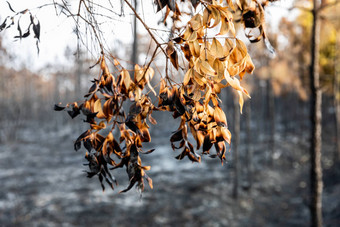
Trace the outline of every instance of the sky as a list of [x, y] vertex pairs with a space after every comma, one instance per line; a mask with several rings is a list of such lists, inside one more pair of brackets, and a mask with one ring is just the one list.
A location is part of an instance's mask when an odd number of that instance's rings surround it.
[[[77, 47], [77, 41], [75, 33], [73, 31], [75, 26], [71, 18], [67, 18], [63, 16], [57, 16], [54, 6], [46, 6], [40, 9], [35, 7], [54, 2], [51, 0], [36, 0], [32, 1], [14, 0], [9, 0], [13, 9], [18, 12], [27, 9], [31, 9], [32, 14], [39, 19], [41, 26], [41, 32], [39, 46], [40, 52], [38, 56], [37, 50], [33, 36], [21, 40], [17, 40], [12, 37], [18, 35], [18, 30], [14, 27], [2, 32], [4, 45], [15, 58], [7, 63], [14, 68], [27, 67], [34, 71], [42, 69], [48, 65], [53, 65], [58, 67], [63, 66], [67, 67], [69, 59], [65, 58], [65, 50], [67, 46], [74, 52]], [[132, 43], [132, 25], [131, 21], [132, 17], [131, 12], [126, 8], [124, 9], [125, 17], [119, 17], [111, 13], [115, 20], [107, 20], [103, 19], [103, 33], [105, 37], [114, 37], [122, 43]], [[280, 18], [288, 12], [284, 9], [290, 7], [292, 0], [281, 0], [282, 1], [272, 7], [267, 8], [267, 13], [266, 17], [267, 23], [271, 23], [274, 28], [279, 28], [278, 23]], [[155, 13], [155, 7], [151, 4], [152, 0], [148, 1], [139, 1], [143, 3], [139, 5], [139, 11], [150, 27], [157, 27], [157, 23], [158, 19], [154, 17]], [[0, 0], [0, 24], [7, 15], [13, 15], [8, 6], [6, 0]], [[25, 31], [25, 22], [29, 21], [28, 15], [24, 14], [20, 20], [21, 29]], [[146, 33], [140, 25], [139, 32]], [[114, 43], [112, 40], [108, 39], [108, 42]], [[74, 0], [73, 2], [78, 2], [78, 0]], [[102, 3], [108, 1], [100, 1]], [[73, 9], [74, 13], [77, 10]]]
[[[25, 66], [37, 70], [48, 62], [63, 63], [63, 50], [66, 45], [72, 45], [72, 26], [66, 20], [55, 16], [55, 12], [53, 7], [46, 7], [40, 10], [36, 9], [32, 9], [32, 14], [37, 16], [41, 25], [41, 31], [39, 47], [40, 51], [39, 56], [37, 53], [36, 42], [32, 35], [25, 39], [19, 40], [13, 39], [14, 36], [18, 35], [18, 31], [15, 27], [3, 31], [4, 39], [4, 44], [12, 55], [16, 56], [14, 60], [9, 63], [15, 68]], [[20, 11], [26, 9], [30, 9], [46, 3], [47, 2], [42, 0], [28, 1], [9, 0], [14, 11]], [[9, 15], [14, 15], [10, 10], [6, 1], [0, 0], [0, 18], [1, 22]], [[20, 24], [24, 33], [26, 31], [27, 23], [29, 20], [28, 15], [23, 15], [20, 20]]]
[[[12, 7], [17, 13], [25, 9], [30, 9], [33, 15], [37, 17], [41, 25], [41, 30], [39, 46], [40, 51], [39, 54], [37, 53], [36, 42], [32, 35], [24, 39], [19, 40], [13, 38], [19, 33], [15, 26], [2, 32], [4, 45], [8, 48], [8, 50], [15, 58], [9, 62], [9, 65], [14, 68], [25, 66], [35, 71], [44, 68], [48, 64], [58, 66], [65, 65], [69, 62], [65, 57], [66, 46], [74, 52], [77, 48], [77, 37], [74, 31], [75, 25], [72, 18], [67, 18], [63, 15], [59, 16], [56, 13], [54, 6], [46, 6], [38, 10], [36, 7], [53, 2], [52, 0], [36, 0], [32, 1], [14, 0], [9, 0]], [[124, 43], [130, 43], [132, 39], [131, 36], [131, 16], [127, 15], [125, 18], [121, 18], [117, 21], [112, 21], [112, 23], [108, 24], [111, 28], [105, 28], [104, 34], [108, 36], [118, 36], [118, 32], [119, 30], [120, 41]], [[9, 8], [7, 2], [4, 0], [0, 0], [0, 24], [4, 21], [5, 17], [9, 15], [12, 17], [13, 13]], [[24, 33], [28, 25], [30, 15], [26, 14], [21, 17], [20, 22], [21, 27]], [[20, 19], [17, 15], [16, 20]], [[75, 8], [72, 12], [76, 12]]]

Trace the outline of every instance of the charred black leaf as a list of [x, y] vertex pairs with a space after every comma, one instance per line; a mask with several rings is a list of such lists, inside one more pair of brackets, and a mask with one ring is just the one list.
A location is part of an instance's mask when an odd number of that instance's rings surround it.
[[242, 18], [244, 22], [245, 27], [250, 28], [254, 28], [259, 26], [259, 24], [256, 19], [256, 12], [251, 10], [250, 10], [246, 12], [242, 15]]
[[11, 4], [7, 1], [6, 1], [8, 5], [10, 10], [15, 13], [17, 12], [12, 8]]
[[100, 173], [99, 176], [98, 175], [100, 183], [102, 187], [102, 190], [105, 191], [105, 187], [103, 183], [103, 177]]
[[181, 154], [175, 157], [176, 159], [181, 160], [185, 157], [185, 153], [182, 152]]
[[92, 149], [92, 143], [90, 139], [89, 138], [83, 141], [83, 146], [84, 144], [85, 149], [87, 149], [89, 153]]
[[166, 5], [168, 1], [169, 0], [155, 0], [154, 2], [157, 6], [157, 12], [164, 8]]
[[178, 44], [184, 43], [182, 42], [184, 41], [182, 37], [179, 36], [179, 37], [174, 38], [173, 41], [174, 41]]
[[67, 111], [67, 112], [72, 119], [79, 115], [80, 114], [80, 110], [78, 109], [73, 108], [75, 109], [71, 110]]
[[37, 38], [39, 41], [40, 39], [40, 23], [39, 20], [37, 24], [33, 24], [33, 31], [36, 39]]
[[155, 149], [153, 149], [143, 152], [140, 153], [144, 154], [148, 154], [152, 153]]
[[74, 148], [77, 152], [80, 148], [81, 146], [81, 141], [83, 141], [85, 137], [89, 136], [90, 135], [90, 131], [88, 130], [86, 131], [80, 135], [77, 139], [74, 144]]
[[17, 29], [19, 32], [19, 37], [17, 35], [15, 38], [17, 37], [20, 38], [21, 40], [22, 36], [22, 31], [20, 25], [20, 21], [19, 19]]
[[204, 139], [203, 146], [203, 152], [205, 153], [209, 153], [210, 150], [213, 144], [210, 140], [210, 139], [209, 135], [206, 135]]
[[175, 0], [168, 0], [167, 3], [168, 6], [171, 11], [176, 11], [176, 4]]
[[171, 97], [168, 96], [168, 93], [164, 92], [160, 94], [159, 97], [161, 100], [162, 101], [160, 105], [158, 106], [166, 106], [172, 104], [172, 100]]
[[182, 104], [179, 98], [180, 97], [176, 97], [175, 99], [174, 106], [176, 110], [179, 114], [180, 116], [184, 114], [185, 112], [185, 108]]
[[14, 17], [11, 17], [11, 22], [12, 20], [11, 24], [10, 24], [5, 28], [7, 29], [11, 27], [11, 26], [15, 24], [14, 21]]
[[29, 28], [26, 32], [26, 34], [25, 32], [22, 36], [22, 38], [25, 38], [29, 36], [30, 35], [30, 31]]
[[89, 90], [88, 94], [87, 94], [83, 97], [88, 97], [92, 94], [96, 92], [98, 89], [98, 81], [96, 80], [91, 82], [93, 82], [93, 84]]
[[60, 105], [55, 104], [54, 106], [54, 110], [57, 111], [61, 111], [65, 109], [67, 107], [58, 106]]
[[170, 55], [170, 59], [172, 64], [176, 69], [177, 71], [179, 67], [178, 62], [178, 58], [177, 51], [175, 51]]
[[200, 1], [198, 0], [191, 0], [191, 2], [194, 8], [196, 8]]
[[182, 130], [181, 128], [180, 130], [178, 130], [171, 136], [170, 141], [171, 142], [175, 142], [179, 141], [183, 139]]
[[125, 123], [128, 128], [129, 128], [136, 133], [140, 133], [140, 130], [139, 129], [133, 121], [126, 121]]
[[0, 26], [0, 32], [4, 29], [6, 28], [7, 17], [2, 24]]
[[86, 173], [88, 173], [88, 177], [91, 177], [99, 173], [101, 168], [100, 169], [100, 165], [96, 156], [93, 154], [86, 153], [85, 157], [88, 161], [88, 165], [90, 170], [91, 171]]
[[34, 18], [32, 14], [30, 12], [30, 18], [31, 24], [34, 24]]
[[184, 139], [180, 141], [179, 146], [176, 146], [174, 142], [171, 143], [171, 146], [173, 150], [178, 149], [180, 149], [184, 147], [186, 142]]

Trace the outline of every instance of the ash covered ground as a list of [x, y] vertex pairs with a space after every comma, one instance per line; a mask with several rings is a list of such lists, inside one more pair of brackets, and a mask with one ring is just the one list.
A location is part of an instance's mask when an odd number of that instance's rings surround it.
[[[174, 158], [178, 154], [171, 150], [169, 139], [170, 132], [154, 132], [150, 148], [157, 148], [152, 154], [143, 156], [143, 165], [151, 165], [151, 170], [146, 173], [153, 179], [154, 189], [150, 189], [147, 185], [142, 195], [134, 188], [129, 192], [121, 194], [117, 193], [129, 184], [124, 168], [113, 173], [119, 183], [113, 192], [107, 185], [104, 193], [97, 178], [86, 178], [84, 152], [73, 152], [73, 142], [78, 135], [72, 133], [71, 127], [63, 130], [36, 129], [32, 133], [32, 127], [23, 127], [18, 133], [17, 141], [3, 141], [0, 145], [0, 226], [306, 226], [310, 226], [309, 201], [309, 171], [308, 138], [293, 134], [277, 135], [275, 143], [276, 149], [275, 161], [273, 166], [268, 165], [267, 156], [268, 151], [267, 138], [263, 137], [252, 145], [254, 170], [253, 175], [253, 184], [250, 190], [245, 175], [244, 157], [245, 149], [242, 145], [240, 149], [241, 169], [239, 200], [232, 198], [233, 178], [233, 168], [232, 153], [227, 154], [227, 162], [222, 166], [218, 159], [204, 158], [200, 164], [192, 163], [187, 159], [179, 161]], [[334, 148], [333, 143], [324, 141], [323, 151], [324, 185], [323, 209], [325, 226], [340, 226], [340, 165], [331, 159]]]

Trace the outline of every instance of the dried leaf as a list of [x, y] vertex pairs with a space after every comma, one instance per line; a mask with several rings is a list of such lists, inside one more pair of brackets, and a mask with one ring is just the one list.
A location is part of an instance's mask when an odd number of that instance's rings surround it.
[[227, 127], [227, 123], [226, 116], [223, 110], [218, 106], [217, 105], [214, 109], [214, 119], [218, 126]]
[[195, 31], [202, 27], [203, 25], [203, 20], [202, 15], [198, 14], [196, 14], [196, 15], [192, 17], [190, 21], [187, 23], [190, 24], [192, 29]]
[[188, 84], [191, 78], [192, 80], [193, 76], [193, 70], [191, 67], [186, 73], [184, 77], [183, 84], [184, 86], [188, 85]]
[[229, 74], [226, 71], [225, 75], [226, 81], [235, 89], [242, 92], [248, 96], [250, 99], [250, 96], [246, 89], [245, 89], [241, 86], [239, 81], [238, 79], [234, 77], [235, 78], [231, 78]]
[[39, 20], [37, 24], [33, 24], [33, 31], [35, 35], [35, 39], [36, 37], [39, 41], [40, 39], [40, 23]]
[[59, 105], [55, 104], [54, 106], [54, 110], [57, 111], [61, 111], [65, 109], [67, 107], [63, 107]]
[[8, 5], [10, 10], [15, 13], [17, 12], [12, 8], [11, 4], [7, 1], [6, 1]]
[[178, 63], [178, 58], [177, 51], [175, 51], [171, 54], [170, 59], [170, 60], [172, 64], [176, 69], [177, 70], [178, 70], [178, 66], [179, 68]]
[[94, 112], [98, 114], [95, 116], [101, 119], [108, 117], [104, 114], [102, 107], [101, 100], [99, 99], [97, 99], [94, 104]]
[[216, 72], [217, 74], [213, 79], [216, 83], [220, 83], [225, 77], [224, 75], [225, 71], [225, 66], [219, 59], [215, 59], [213, 66], [213, 68]]
[[174, 44], [172, 41], [169, 41], [166, 49], [166, 52], [168, 56], [169, 58], [174, 51], [175, 51]]
[[198, 71], [208, 75], [213, 76], [217, 74], [211, 66], [207, 61], [203, 61], [199, 60], [198, 62], [198, 66], [196, 67], [200, 70], [196, 70]]
[[221, 58], [224, 57], [223, 47], [219, 41], [215, 38], [213, 38], [210, 50], [210, 53], [217, 58]]
[[220, 12], [216, 9], [217, 8], [211, 7], [212, 17], [214, 20], [214, 24], [209, 27], [212, 28], [218, 25], [221, 21], [221, 16]]

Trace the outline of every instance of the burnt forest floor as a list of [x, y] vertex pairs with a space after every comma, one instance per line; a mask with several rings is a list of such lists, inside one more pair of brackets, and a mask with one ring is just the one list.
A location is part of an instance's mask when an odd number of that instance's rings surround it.
[[[33, 132], [27, 128], [23, 128], [18, 139], [14, 142], [1, 142], [0, 147], [0, 226], [309, 226], [310, 217], [308, 205], [309, 201], [309, 146], [308, 138], [291, 133], [283, 135], [277, 134], [275, 140], [274, 163], [269, 163], [268, 138], [264, 136], [251, 146], [253, 153], [253, 183], [250, 188], [244, 159], [246, 151], [244, 146], [240, 147], [241, 171], [239, 197], [236, 201], [232, 196], [234, 174], [231, 153], [226, 154], [228, 161], [222, 166], [219, 160], [205, 157], [200, 164], [192, 163], [187, 159], [180, 161], [174, 159], [176, 153], [172, 151], [169, 141], [169, 133], [153, 133], [153, 140], [149, 148], [157, 148], [152, 154], [143, 156], [143, 165], [151, 165], [151, 170], [146, 172], [153, 180], [154, 190], [146, 186], [142, 196], [135, 188], [126, 193], [119, 194], [129, 183], [124, 169], [115, 171], [114, 175], [120, 184], [113, 191], [108, 188], [103, 192], [97, 179], [88, 179], [84, 173], [86, 169], [83, 151], [74, 152], [72, 141], [77, 137], [67, 129], [60, 131], [37, 129]], [[340, 226], [340, 163], [333, 163], [334, 143], [326, 137], [323, 144], [324, 189], [323, 206], [325, 226]]]

